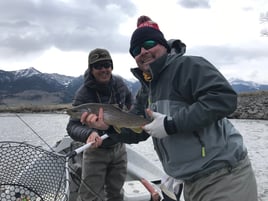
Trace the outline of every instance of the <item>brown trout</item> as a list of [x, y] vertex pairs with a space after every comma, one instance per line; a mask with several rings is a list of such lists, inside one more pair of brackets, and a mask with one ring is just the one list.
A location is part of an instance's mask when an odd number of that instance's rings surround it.
[[76, 119], [80, 119], [81, 116], [83, 112], [87, 112], [92, 113], [98, 115], [99, 111], [99, 108], [103, 108], [104, 115], [103, 118], [105, 123], [109, 125], [111, 125], [118, 131], [120, 131], [120, 128], [129, 128], [134, 131], [138, 133], [139, 133], [143, 130], [140, 128], [146, 124], [150, 123], [150, 121], [140, 116], [133, 114], [127, 112], [119, 108], [118, 106], [110, 104], [92, 103], [86, 103], [88, 104], [84, 104], [67, 109], [67, 114], [72, 118]]

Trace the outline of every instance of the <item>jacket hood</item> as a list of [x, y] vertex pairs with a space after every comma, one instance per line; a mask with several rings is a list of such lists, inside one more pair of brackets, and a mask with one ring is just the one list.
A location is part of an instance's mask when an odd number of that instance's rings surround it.
[[168, 39], [168, 44], [170, 48], [171, 49], [170, 54], [176, 54], [183, 55], [186, 51], [186, 47], [185, 42], [184, 44], [181, 40], [177, 39], [170, 39], [169, 41]]

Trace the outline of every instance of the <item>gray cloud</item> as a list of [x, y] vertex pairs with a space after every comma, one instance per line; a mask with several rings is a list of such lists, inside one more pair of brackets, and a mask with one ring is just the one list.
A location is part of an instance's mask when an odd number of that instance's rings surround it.
[[185, 8], [210, 8], [210, 4], [209, 1], [211, 0], [178, 0], [178, 4]]
[[[7, 0], [5, 1], [0, 1], [0, 55], [1, 61], [7, 60], [13, 62], [20, 59], [27, 60], [27, 58], [36, 58], [49, 48], [54, 47], [64, 51], [72, 51], [76, 50], [86, 52], [95, 47], [106, 47], [114, 53], [127, 53], [129, 45], [129, 38], [119, 33], [120, 24], [121, 24], [136, 14], [136, 7], [128, 0], [68, 0], [68, 4], [65, 0]], [[251, 60], [257, 61], [263, 61], [267, 58], [268, 46], [264, 44], [251, 44], [251, 48], [245, 45], [241, 46], [208, 46], [194, 47], [187, 49], [187, 54], [198, 55], [205, 57], [219, 68], [230, 65]], [[182, 0], [178, 1], [181, 6], [188, 8], [209, 8], [210, 4], [209, 0]], [[250, 71], [253, 77], [260, 71]], [[263, 65], [259, 62], [258, 65]]]
[[50, 0], [43, 1], [33, 0], [11, 0], [7, 1], [0, 1], [0, 52], [2, 56], [7, 56], [7, 54], [12, 54], [21, 55], [41, 51], [51, 47], [56, 47], [62, 50], [88, 50], [97, 46], [104, 46], [114, 51], [126, 51], [128, 47], [128, 43], [129, 39], [125, 36], [120, 35], [118, 32], [120, 23], [124, 22], [127, 18], [132, 16], [136, 13], [135, 7], [130, 1], [122, 0], [117, 0], [112, 3], [108, 0], [77, 0], [66, 3], [62, 1]]
[[252, 60], [256, 60], [264, 58], [267, 58], [268, 47], [256, 44], [256, 46], [246, 46], [242, 47], [232, 46], [198, 46], [187, 50], [187, 53], [193, 55], [199, 55], [209, 59], [208, 60], [214, 61], [219, 69], [221, 65], [232, 64], [234, 64], [241, 61]]

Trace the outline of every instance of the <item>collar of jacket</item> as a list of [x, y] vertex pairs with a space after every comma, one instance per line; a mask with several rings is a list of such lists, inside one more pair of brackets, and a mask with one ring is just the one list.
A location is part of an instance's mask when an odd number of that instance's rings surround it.
[[156, 81], [164, 70], [175, 60], [180, 57], [182, 57], [185, 52], [185, 49], [180, 52], [172, 52], [165, 54], [161, 57], [156, 60], [152, 63], [150, 65], [150, 70], [152, 77], [152, 82]]
[[[165, 54], [156, 60], [152, 63], [150, 65], [150, 69], [149, 69], [152, 76], [152, 81], [156, 80], [159, 76], [159, 75], [165, 67], [166, 65], [166, 61], [168, 54]], [[142, 72], [137, 66], [136, 68], [132, 68], [131, 71], [133, 74], [141, 83], [146, 85], [147, 87], [148, 85], [148, 81], [145, 80], [142, 74]]]
[[143, 74], [143, 72], [137, 67], [133, 68], [130, 69], [130, 70], [134, 76], [138, 79], [143, 86], [147, 86], [148, 88], [148, 82], [144, 79]]
[[168, 54], [165, 54], [159, 58], [152, 63], [150, 65], [150, 72], [152, 76], [152, 82], [157, 80], [161, 73], [167, 66], [167, 61], [166, 63], [168, 56]]

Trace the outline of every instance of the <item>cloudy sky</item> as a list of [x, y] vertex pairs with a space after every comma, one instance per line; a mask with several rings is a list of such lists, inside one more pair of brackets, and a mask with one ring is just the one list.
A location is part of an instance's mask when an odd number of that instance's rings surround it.
[[[119, 74], [126, 78], [133, 78], [130, 72], [130, 68], [135, 67], [135, 62], [128, 52], [131, 34], [135, 30], [137, 18], [141, 15], [147, 15], [158, 24], [166, 39], [181, 39], [187, 46], [187, 54], [203, 56], [216, 66], [227, 78], [238, 78], [263, 83], [268, 83], [268, 37], [261, 34], [268, 26], [268, 0], [170, 0], [166, 1], [156, 0], [0, 0], [0, 69], [8, 71], [23, 69], [33, 67], [44, 73], [56, 73], [73, 76], [82, 75], [87, 67], [87, 59], [89, 51], [97, 47], [101, 47], [110, 50], [114, 61], [114, 73]], [[265, 17], [267, 22], [261, 22]]]

